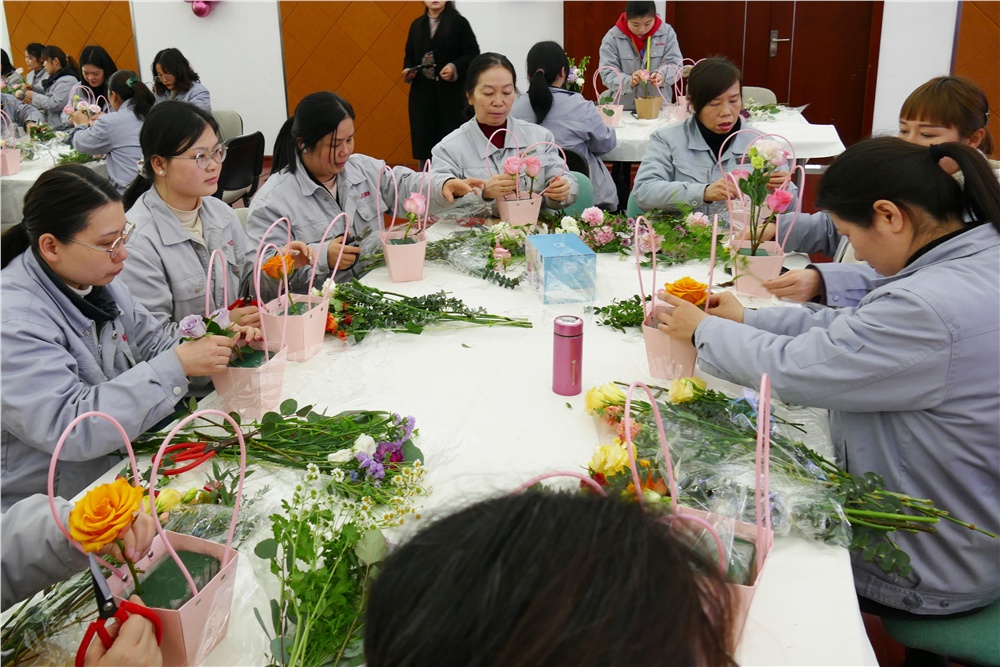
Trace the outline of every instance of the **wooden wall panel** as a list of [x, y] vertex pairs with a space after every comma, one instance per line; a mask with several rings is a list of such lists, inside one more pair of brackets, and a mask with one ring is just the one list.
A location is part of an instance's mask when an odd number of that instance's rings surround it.
[[993, 157], [1000, 155], [1000, 108], [1000, 24], [1000, 3], [993, 1], [973, 1], [965, 0], [960, 5], [960, 16], [952, 69], [953, 75], [966, 77], [975, 81], [983, 88], [990, 103], [991, 113], [989, 128], [994, 141]]
[[423, 2], [280, 1], [282, 43], [289, 115], [303, 97], [313, 92], [324, 90], [338, 93], [351, 103], [356, 113], [356, 151], [378, 157], [392, 164], [417, 165], [412, 155], [409, 131], [408, 103], [409, 87], [403, 83], [401, 75], [405, 44], [410, 25], [424, 10]]
[[84, 46], [91, 44], [103, 46], [111, 56], [119, 69], [137, 70], [137, 59], [129, 4], [127, 0], [96, 1], [80, 0], [55, 2], [46, 0], [5, 0], [3, 4], [13, 53], [10, 54], [16, 67], [24, 67], [24, 50], [27, 44], [34, 42], [58, 46], [76, 60]]

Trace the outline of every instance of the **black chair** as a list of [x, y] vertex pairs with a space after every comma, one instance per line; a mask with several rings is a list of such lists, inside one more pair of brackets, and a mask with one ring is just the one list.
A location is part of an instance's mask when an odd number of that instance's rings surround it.
[[570, 149], [563, 148], [566, 156], [567, 170], [581, 173], [590, 178], [590, 168], [587, 159], [579, 153]]
[[241, 198], [245, 206], [249, 206], [250, 200], [258, 188], [259, 182], [263, 169], [265, 142], [262, 132], [258, 131], [254, 133], [233, 138], [226, 142], [227, 155], [220, 171], [217, 191], [214, 196], [231, 205]]

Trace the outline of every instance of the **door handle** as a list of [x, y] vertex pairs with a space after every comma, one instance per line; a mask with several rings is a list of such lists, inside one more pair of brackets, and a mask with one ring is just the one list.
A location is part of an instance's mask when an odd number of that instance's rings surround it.
[[769, 56], [774, 58], [777, 54], [779, 42], [790, 42], [791, 38], [778, 38], [779, 31], [777, 30], [770, 31], [769, 50]]

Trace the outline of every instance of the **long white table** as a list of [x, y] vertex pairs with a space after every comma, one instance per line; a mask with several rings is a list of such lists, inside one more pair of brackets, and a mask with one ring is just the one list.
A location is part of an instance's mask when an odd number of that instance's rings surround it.
[[[750, 121], [748, 127], [762, 132], [778, 134], [788, 139], [795, 148], [797, 159], [812, 159], [836, 156], [843, 152], [844, 146], [835, 127], [831, 125], [816, 125], [809, 123], [798, 111], [782, 110], [774, 119]], [[616, 128], [617, 144], [613, 150], [602, 156], [603, 161], [616, 162], [641, 162], [651, 134], [658, 129], [676, 124], [681, 121], [672, 121], [662, 117], [650, 120], [639, 120], [626, 111], [622, 116], [619, 126]]]
[[[383, 268], [370, 273], [364, 282], [382, 289], [415, 296], [445, 289], [472, 306], [483, 306], [493, 313], [531, 318], [534, 329], [495, 328], [429, 329], [420, 335], [376, 333], [353, 347], [329, 337], [320, 352], [307, 362], [287, 364], [282, 395], [333, 413], [354, 408], [383, 409], [414, 416], [420, 433], [416, 442], [426, 455], [428, 496], [423, 501], [422, 517], [391, 533], [390, 540], [400, 543], [427, 518], [448, 513], [484, 497], [506, 493], [536, 474], [554, 470], [584, 470], [599, 436], [593, 419], [584, 412], [584, 394], [568, 398], [551, 392], [553, 318], [566, 313], [584, 317], [583, 389], [612, 380], [664, 383], [649, 375], [641, 333], [625, 334], [597, 324], [581, 304], [544, 306], [526, 285], [509, 291], [438, 263], [427, 263], [422, 281], [394, 285]], [[847, 550], [790, 537], [778, 537], [759, 584], [735, 659], [742, 665], [877, 665], [858, 610]], [[270, 534], [264, 524], [242, 548], [235, 602], [228, 635], [203, 664], [222, 665], [264, 663], [268, 644], [251, 611], [256, 606], [267, 618], [268, 600], [278, 594], [278, 582], [253, 554], [253, 544]], [[598, 255], [598, 306], [639, 293], [634, 263], [612, 255]], [[257, 473], [248, 479], [248, 494], [268, 484], [275, 510], [288, 483], [288, 474]], [[657, 282], [688, 276], [706, 281], [706, 262], [659, 270]], [[180, 478], [177, 489], [204, 482], [199, 470]], [[433, 239], [456, 228], [442, 222], [428, 230]], [[220, 407], [214, 393], [202, 401], [201, 407]], [[712, 379], [712, 387], [740, 391], [737, 387]], [[642, 270], [649, 290], [652, 270]]]
[[[23, 216], [23, 200], [27, 192], [43, 172], [57, 164], [58, 157], [69, 152], [70, 148], [62, 144], [50, 152], [44, 149], [40, 149], [34, 160], [27, 161], [22, 159], [19, 173], [9, 176], [0, 177], [0, 223], [3, 231], [20, 222]], [[85, 163], [104, 177], [108, 177], [107, 162], [102, 160]]]

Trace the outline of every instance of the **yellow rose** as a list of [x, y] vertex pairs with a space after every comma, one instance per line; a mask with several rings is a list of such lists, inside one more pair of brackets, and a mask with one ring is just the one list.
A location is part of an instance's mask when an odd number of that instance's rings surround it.
[[688, 402], [696, 398], [697, 392], [707, 389], [707, 384], [704, 380], [694, 377], [677, 378], [671, 385], [668, 391], [668, 399], [673, 403], [681, 403]]
[[141, 487], [133, 487], [125, 480], [120, 478], [109, 484], [99, 485], [87, 493], [72, 509], [69, 516], [69, 528], [71, 536], [81, 544], [86, 552], [96, 552], [117, 539], [123, 531], [131, 525], [135, 513], [139, 508], [145, 493]]
[[[182, 502], [182, 495], [175, 489], [170, 488], [161, 490], [156, 496], [155, 505], [156, 512], [159, 514], [165, 511], [171, 510]], [[144, 496], [141, 506], [141, 511], [149, 513], [149, 496]]]
[[599, 387], [594, 387], [588, 390], [585, 400], [585, 408], [589, 414], [593, 414], [611, 405], [624, 405], [626, 398], [625, 393], [618, 386], [613, 383], [608, 383]]
[[684, 277], [673, 283], [666, 283], [664, 286], [665, 291], [670, 294], [698, 306], [702, 305], [705, 301], [707, 297], [707, 284], [696, 281], [689, 277]]
[[620, 440], [616, 439], [612, 444], [599, 446], [593, 455], [588, 465], [589, 469], [595, 473], [601, 473], [606, 477], [610, 477], [616, 475], [629, 466], [629, 460], [628, 455]]

